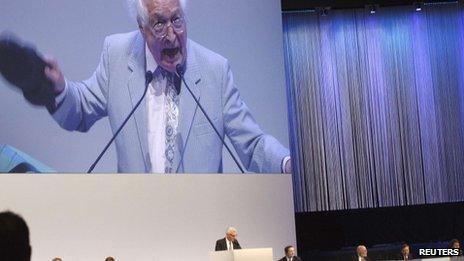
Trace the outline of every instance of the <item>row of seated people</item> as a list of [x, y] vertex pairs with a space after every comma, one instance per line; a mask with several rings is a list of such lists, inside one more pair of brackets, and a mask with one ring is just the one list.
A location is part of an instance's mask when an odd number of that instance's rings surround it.
[[[410, 246], [410, 245], [405, 243], [401, 245], [401, 248], [399, 252], [396, 257], [392, 257], [393, 259], [398, 260], [412, 260], [415, 258], [412, 252], [413, 252]], [[355, 261], [371, 261], [374, 259], [370, 257], [369, 258], [367, 247], [364, 245], [359, 245], [356, 249], [356, 254], [353, 258], [352, 260]], [[457, 250], [452, 252], [458, 254], [448, 255], [453, 257], [457, 256], [461, 256], [463, 255], [462, 250], [460, 246], [460, 241], [457, 239], [452, 239], [449, 243], [447, 249], [453, 249]], [[443, 256], [445, 255], [441, 255], [439, 256]], [[424, 257], [419, 257], [422, 258]]]

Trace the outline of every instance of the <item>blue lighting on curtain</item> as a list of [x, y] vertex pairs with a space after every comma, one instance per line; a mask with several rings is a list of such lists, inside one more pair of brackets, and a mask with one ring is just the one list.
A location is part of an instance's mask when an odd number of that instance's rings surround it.
[[464, 10], [459, 4], [436, 5], [424, 5], [421, 12], [415, 12], [416, 6], [379, 8], [373, 16], [368, 9], [348, 10], [333, 10], [326, 16], [308, 13], [287, 13], [283, 15], [285, 56], [292, 151], [294, 171], [295, 205], [297, 212], [392, 206], [430, 203], [464, 201]]

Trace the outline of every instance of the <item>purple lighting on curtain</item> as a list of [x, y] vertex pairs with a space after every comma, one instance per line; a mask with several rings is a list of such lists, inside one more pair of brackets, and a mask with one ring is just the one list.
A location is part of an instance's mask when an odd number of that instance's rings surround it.
[[421, 12], [415, 12], [415, 6], [382, 8], [374, 15], [370, 15], [369, 10], [332, 10], [328, 16], [319, 16], [315, 14], [284, 14], [284, 41], [292, 150], [294, 169], [295, 204], [297, 211], [312, 211], [389, 206], [458, 201], [464, 201], [464, 17], [462, 8], [456, 4], [424, 6]]

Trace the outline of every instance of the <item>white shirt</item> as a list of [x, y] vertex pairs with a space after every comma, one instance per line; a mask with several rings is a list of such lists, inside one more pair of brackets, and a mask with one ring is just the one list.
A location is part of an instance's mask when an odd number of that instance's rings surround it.
[[147, 131], [148, 145], [150, 164], [150, 172], [155, 173], [165, 173], [165, 149], [166, 145], [165, 128], [166, 124], [165, 115], [165, 104], [167, 79], [159, 74], [155, 73], [158, 66], [147, 46], [145, 49], [146, 61], [146, 70], [154, 73], [154, 79], [150, 84], [148, 89], [146, 102], [147, 106]]
[[[233, 250], [234, 249], [233, 246], [233, 242], [229, 241], [226, 236], [226, 240], [227, 250]], [[230, 249], [231, 248], [233, 249]]]

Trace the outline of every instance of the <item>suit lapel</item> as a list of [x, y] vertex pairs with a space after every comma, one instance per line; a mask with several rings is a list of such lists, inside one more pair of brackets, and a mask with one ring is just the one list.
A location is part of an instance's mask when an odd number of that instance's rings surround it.
[[[186, 88], [184, 83], [181, 83], [181, 89], [179, 107], [179, 118], [177, 148], [173, 163], [174, 169], [178, 172], [185, 172], [183, 164], [184, 156], [190, 135], [195, 115], [201, 113], [194, 100]], [[190, 40], [188, 42], [186, 70], [184, 76], [187, 83], [198, 100], [201, 100], [201, 87], [202, 85], [200, 67], [196, 59]]]
[[237, 240], [234, 240], [233, 242], [233, 246], [234, 250], [239, 249], [240, 249], [239, 244]]
[[[146, 69], [145, 54], [145, 47], [144, 40], [141, 34], [138, 33], [133, 43], [128, 63], [128, 69], [131, 71], [127, 85], [131, 103], [133, 108], [142, 96], [145, 88], [145, 73]], [[135, 113], [135, 120], [139, 144], [141, 150], [145, 168], [146, 171], [149, 171], [148, 149], [147, 126], [147, 113], [146, 100], [144, 99]]]

